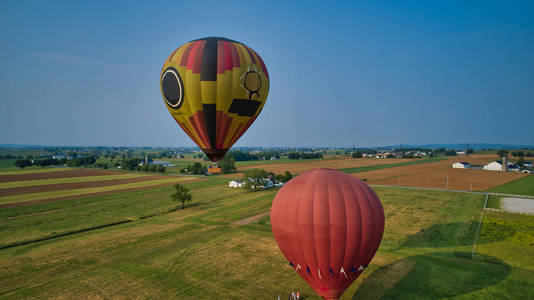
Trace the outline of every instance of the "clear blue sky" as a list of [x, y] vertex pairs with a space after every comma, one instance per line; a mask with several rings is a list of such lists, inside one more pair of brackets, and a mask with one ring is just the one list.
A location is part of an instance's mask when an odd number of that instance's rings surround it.
[[159, 90], [159, 73], [164, 60], [175, 48], [190, 40], [207, 36], [223, 36], [243, 42], [257, 51], [265, 61], [271, 77], [269, 98], [261, 115], [235, 146], [361, 146], [439, 143], [495, 143], [534, 144], [534, 1], [320, 1], [224, 1], [202, 1], [0, 1], [0, 144], [183, 146], [194, 146], [167, 112]]

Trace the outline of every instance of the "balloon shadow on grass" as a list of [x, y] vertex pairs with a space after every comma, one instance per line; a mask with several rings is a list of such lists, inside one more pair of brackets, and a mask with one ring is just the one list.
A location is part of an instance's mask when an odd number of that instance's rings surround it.
[[496, 284], [506, 278], [511, 271], [511, 267], [499, 259], [489, 256], [481, 256], [471, 257], [471, 253], [459, 252], [441, 252], [422, 255], [411, 256], [394, 262], [378, 269], [364, 279], [362, 283], [351, 299], [433, 299], [458, 296], [480, 290]]
[[[460, 223], [462, 222], [452, 223], [434, 224], [426, 228], [422, 229], [418, 232], [407, 237], [403, 244], [399, 247], [402, 248], [407, 247], [411, 248], [424, 247], [446, 247], [472, 245], [474, 241], [476, 233], [480, 223], [478, 222], [472, 222]], [[514, 228], [500, 224], [495, 224], [484, 224], [485, 227], [483, 236], [479, 236], [478, 243], [485, 243], [503, 240], [515, 234]]]

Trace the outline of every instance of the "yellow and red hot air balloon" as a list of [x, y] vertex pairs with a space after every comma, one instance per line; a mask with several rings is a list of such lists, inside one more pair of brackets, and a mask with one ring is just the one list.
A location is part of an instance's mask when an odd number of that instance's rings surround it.
[[169, 111], [175, 120], [191, 139], [197, 144], [212, 161], [219, 161], [256, 119], [263, 107], [267, 99], [269, 87], [269, 76], [263, 60], [253, 49], [239, 42], [224, 38], [216, 37], [208, 37], [189, 42], [179, 47], [168, 57], [163, 66], [160, 77], [160, 86], [163, 98]]

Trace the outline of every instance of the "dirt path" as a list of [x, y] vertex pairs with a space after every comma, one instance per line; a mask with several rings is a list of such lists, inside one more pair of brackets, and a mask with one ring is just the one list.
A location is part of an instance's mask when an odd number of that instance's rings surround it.
[[259, 219], [269, 214], [271, 212], [269, 211], [257, 215], [246, 218], [235, 222], [235, 224], [240, 225], [246, 225], [258, 220]]
[[[33, 200], [22, 202], [0, 204], [0, 208], [8, 208], [15, 207], [32, 205], [40, 203], [54, 202], [57, 201], [68, 200], [93, 196], [118, 193], [129, 191], [133, 191], [146, 189], [153, 188], [168, 186], [176, 184], [176, 182], [170, 182], [168, 183], [160, 184], [135, 188], [131, 188], [116, 190], [101, 192], [83, 194], [68, 196], [52, 198], [47, 199]], [[199, 179], [191, 179], [193, 180], [180, 181], [179, 184], [191, 183], [189, 182], [199, 181]]]

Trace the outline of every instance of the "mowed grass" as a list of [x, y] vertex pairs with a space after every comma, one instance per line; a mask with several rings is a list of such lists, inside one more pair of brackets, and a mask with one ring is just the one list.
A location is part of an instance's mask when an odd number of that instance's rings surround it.
[[388, 168], [405, 166], [410, 165], [424, 164], [425, 163], [435, 162], [447, 159], [448, 158], [439, 157], [435, 157], [437, 158], [432, 158], [415, 160], [406, 162], [377, 165], [364, 166], [349, 168], [342, 168], [337, 170], [347, 173], [353, 173], [369, 171]]
[[532, 271], [534, 271], [534, 216], [494, 211], [486, 211], [479, 239], [482, 242], [477, 247], [478, 253], [485, 254], [500, 258], [506, 261], [513, 266]]
[[529, 175], [515, 180], [502, 185], [491, 188], [486, 191], [490, 192], [508, 194], [512, 194], [527, 195], [534, 196], [534, 175]]
[[[50, 202], [29, 206], [5, 208], [0, 211], [0, 247], [11, 244], [53, 236], [60, 234], [126, 220], [139, 219], [145, 216], [167, 212], [177, 207], [178, 203], [171, 201], [170, 195], [175, 189], [171, 186], [167, 186], [120, 193], [81, 198], [64, 201]], [[193, 195], [196, 201], [192, 204], [194, 208], [203, 205], [211, 205], [202, 200], [212, 193], [216, 193], [218, 199], [210, 199], [214, 202], [235, 196], [237, 191], [233, 189], [222, 189], [217, 182], [195, 182], [184, 184], [193, 190]]]
[[125, 189], [145, 187], [148, 187], [156, 185], [172, 183], [178, 183], [182, 181], [191, 180], [195, 177], [171, 177], [169, 178], [152, 180], [133, 183], [112, 185], [110, 186], [106, 186], [89, 188], [62, 190], [34, 193], [23, 194], [11, 196], [0, 197], [0, 204], [7, 203], [14, 203], [35, 200], [50, 199], [62, 197], [73, 196], [95, 193], [107, 192]]
[[[191, 189], [194, 199], [191, 206], [183, 210], [169, 211], [178, 204], [170, 202], [171, 187], [155, 188], [139, 191], [5, 209], [0, 211], [0, 224], [9, 224], [2, 228], [0, 239], [5, 243], [102, 224], [132, 218], [133, 222], [0, 250], [0, 296], [5, 298], [127, 298], [220, 299], [275, 299], [279, 294], [284, 300], [288, 292], [298, 290], [307, 299], [319, 299], [299, 276], [287, 265], [272, 236], [268, 215], [249, 225], [239, 226], [234, 222], [267, 211], [277, 190], [254, 192], [226, 187], [228, 180], [213, 178], [205, 181], [185, 184]], [[416, 298], [426, 299], [447, 297], [458, 298], [525, 298], [534, 293], [532, 274], [519, 259], [493, 252], [486, 254], [497, 257], [491, 262], [467, 259], [462, 253], [470, 253], [484, 199], [483, 195], [389, 188], [374, 188], [384, 204], [386, 216], [386, 229], [380, 249], [369, 267], [347, 291], [341, 299]], [[497, 226], [497, 237], [480, 241], [480, 247], [493, 243], [494, 251], [506, 246]], [[532, 236], [532, 230], [522, 219], [510, 226], [525, 228], [523, 234]], [[533, 253], [523, 252], [522, 260], [532, 260]], [[145, 219], [139, 217], [158, 212], [163, 214]]]
[[120, 179], [125, 179], [142, 177], [148, 175], [142, 174], [120, 174], [118, 175], [104, 175], [92, 176], [72, 177], [68, 177], [47, 179], [31, 180], [27, 180], [7, 182], [0, 182], [0, 189], [21, 187], [43, 185], [72, 183], [87, 182], [102, 181]]
[[15, 167], [15, 162], [18, 160], [16, 159], [0, 159], [0, 168], [8, 168]]

